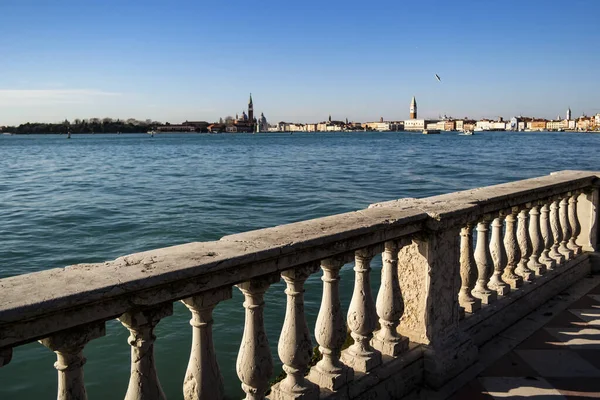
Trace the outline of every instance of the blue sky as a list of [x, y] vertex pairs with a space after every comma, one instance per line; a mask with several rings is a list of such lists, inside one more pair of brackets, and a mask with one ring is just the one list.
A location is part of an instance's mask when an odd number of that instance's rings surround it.
[[[136, 118], [175, 122], [187, 120], [213, 120], [245, 110], [249, 91], [253, 94], [256, 112], [264, 112], [270, 121], [319, 121], [328, 118], [363, 121], [380, 119], [393, 120], [407, 118], [411, 96], [416, 95], [421, 117], [454, 116], [485, 117], [531, 115], [551, 118], [571, 107], [575, 116], [600, 112], [600, 37], [600, 0], [416, 1], [253, 1], [55, 0], [0, 0], [0, 125], [92, 117]], [[435, 73], [441, 76], [442, 82], [435, 81]]]

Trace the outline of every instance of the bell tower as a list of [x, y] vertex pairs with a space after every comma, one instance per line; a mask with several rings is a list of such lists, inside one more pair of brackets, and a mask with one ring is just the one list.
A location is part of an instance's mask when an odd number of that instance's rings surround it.
[[410, 119], [417, 119], [417, 105], [415, 97], [413, 96], [410, 106]]
[[251, 124], [254, 119], [253, 106], [253, 102], [251, 92], [250, 94], [248, 106], [248, 118], [251, 122]]

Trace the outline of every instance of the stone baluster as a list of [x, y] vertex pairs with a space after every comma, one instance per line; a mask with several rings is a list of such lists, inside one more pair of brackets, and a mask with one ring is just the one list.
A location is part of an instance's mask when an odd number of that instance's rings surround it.
[[495, 218], [492, 223], [492, 231], [490, 243], [490, 252], [494, 267], [494, 272], [488, 285], [490, 289], [495, 291], [498, 295], [503, 296], [510, 293], [510, 287], [502, 278], [504, 270], [507, 264], [507, 257], [503, 241], [502, 230], [504, 223], [504, 215], [501, 213], [499, 217]]
[[543, 240], [543, 249], [539, 261], [545, 265], [548, 270], [553, 270], [556, 266], [556, 261], [551, 256], [550, 252], [554, 241], [551, 230], [550, 218], [549, 214], [550, 210], [548, 204], [544, 204], [541, 208], [540, 227], [541, 233]]
[[315, 337], [323, 357], [311, 370], [308, 376], [309, 380], [321, 387], [336, 391], [353, 379], [353, 370], [349, 368], [340, 361], [341, 348], [346, 338], [346, 327], [339, 297], [339, 272], [345, 261], [341, 257], [328, 259], [321, 261], [323, 287], [322, 300], [315, 327]]
[[128, 400], [160, 400], [167, 399], [162, 389], [157, 375], [154, 357], [154, 341], [157, 339], [153, 333], [155, 327], [162, 318], [172, 315], [173, 310], [172, 303], [168, 303], [158, 307], [144, 310], [127, 312], [119, 317], [120, 322], [131, 332], [127, 342], [131, 345], [131, 371], [129, 383], [125, 399]]
[[568, 195], [561, 198], [559, 205], [559, 216], [560, 224], [562, 231], [562, 240], [559, 246], [559, 252], [564, 256], [566, 261], [571, 260], [574, 255], [572, 250], [567, 247], [567, 243], [568, 243], [571, 237], [571, 228], [569, 223], [568, 214]]
[[380, 289], [377, 296], [376, 305], [379, 322], [381, 328], [375, 335], [372, 341], [372, 346], [383, 354], [394, 357], [398, 356], [408, 349], [408, 338], [399, 335], [397, 331], [397, 327], [404, 311], [404, 303], [398, 277], [398, 246], [396, 242], [392, 241], [387, 241], [382, 254], [382, 265]]
[[529, 227], [528, 231], [532, 249], [527, 266], [529, 269], [534, 271], [537, 276], [543, 275], [546, 271], [545, 265], [538, 261], [543, 249], [543, 240], [540, 229], [540, 214], [538, 205], [535, 204], [531, 206], [529, 214], [530, 218], [529, 221]]
[[460, 236], [461, 236], [460, 249], [460, 265], [461, 287], [459, 294], [459, 304], [467, 313], [473, 313], [481, 308], [481, 300], [471, 294], [477, 280], [477, 267], [473, 255], [473, 238], [472, 231], [473, 225], [470, 223], [461, 229]]
[[58, 372], [58, 400], [83, 400], [87, 399], [87, 395], [84, 383], [84, 378], [83, 367], [86, 361], [83, 355], [83, 350], [86, 344], [90, 341], [105, 335], [105, 324], [102, 322], [82, 326], [69, 329], [55, 334], [39, 341], [43, 345], [56, 353], [57, 357], [57, 361], [54, 365]]
[[6, 348], [1, 348], [0, 351], [0, 367], [2, 367], [6, 365], [11, 361], [12, 357], [12, 348], [8, 347]]
[[527, 209], [523, 209], [518, 214], [517, 237], [521, 257], [516, 269], [515, 268], [515, 273], [520, 276], [526, 282], [531, 282], [534, 278], [534, 271], [530, 270], [527, 266], [532, 249], [528, 233], [528, 225], [527, 221], [528, 217], [528, 213]]
[[581, 232], [581, 226], [578, 219], [577, 208], [578, 197], [580, 193], [576, 191], [572, 193], [569, 199], [568, 216], [572, 234], [569, 240], [567, 247], [572, 250], [574, 255], [578, 255], [582, 253], [582, 247], [576, 243], [577, 238]]
[[507, 214], [505, 218], [506, 224], [504, 239], [504, 246], [507, 258], [507, 262], [502, 279], [509, 284], [511, 288], [516, 289], [522, 286], [523, 278], [515, 273], [515, 269], [516, 269], [521, 257], [516, 232], [517, 225], [516, 224], [516, 216], [518, 213], [518, 208], [513, 208], [510, 213]]
[[373, 348], [370, 343], [373, 336], [373, 332], [377, 329], [377, 312], [371, 289], [370, 280], [370, 263], [374, 255], [373, 251], [369, 249], [363, 249], [355, 252], [355, 264], [354, 268], [355, 274], [354, 289], [347, 316], [347, 322], [354, 342], [349, 348], [342, 352], [342, 361], [354, 369], [354, 371], [367, 372], [382, 363], [381, 353]]
[[319, 388], [304, 377], [312, 356], [312, 344], [304, 312], [304, 285], [307, 278], [319, 268], [318, 264], [300, 266], [281, 273], [286, 285], [287, 304], [285, 317], [278, 345], [278, 353], [283, 365], [283, 369], [287, 375], [285, 379], [272, 387], [270, 398], [274, 400], [282, 399], [319, 399]]
[[559, 250], [560, 244], [562, 241], [562, 230], [560, 225], [559, 208], [559, 200], [554, 200], [550, 205], [550, 223], [553, 240], [553, 243], [549, 254], [556, 262], [557, 266], [560, 266], [565, 261], [565, 257], [561, 253]]
[[477, 225], [477, 241], [474, 256], [478, 271], [478, 278], [475, 287], [472, 292], [473, 296], [481, 299], [483, 304], [489, 304], [496, 300], [497, 296], [496, 292], [490, 290], [488, 286], [488, 281], [493, 270], [493, 265], [489, 248], [489, 240], [488, 231], [489, 219], [486, 215]]
[[192, 340], [190, 356], [183, 384], [183, 399], [188, 400], [217, 400], [224, 397], [224, 385], [217, 361], [214, 348], [212, 327], [213, 323], [213, 311], [217, 304], [232, 297], [232, 287], [226, 287], [202, 293], [198, 295], [183, 299], [182, 303], [189, 309], [192, 314], [190, 321], [192, 328]]
[[271, 284], [279, 281], [279, 275], [269, 275], [236, 285], [244, 295], [245, 321], [244, 330], [236, 365], [237, 374], [242, 383], [242, 388], [246, 394], [246, 400], [259, 400], [265, 398], [265, 393], [269, 386], [269, 380], [273, 372], [273, 361], [265, 331], [263, 310], [264, 306], [264, 294]]

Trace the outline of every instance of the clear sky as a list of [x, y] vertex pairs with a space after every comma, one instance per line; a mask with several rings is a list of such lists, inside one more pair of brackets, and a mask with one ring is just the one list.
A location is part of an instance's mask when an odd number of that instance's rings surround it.
[[264, 112], [269, 121], [317, 122], [331, 117], [358, 121], [407, 119], [411, 96], [417, 97], [420, 117], [444, 115], [473, 118], [521, 115], [548, 117], [564, 116], [569, 105], [575, 116], [600, 112], [600, 0], [469, 0], [321, 1], [145, 0], [0, 0], [0, 125], [94, 117], [132, 118], [177, 122], [188, 120], [213, 120], [244, 111], [251, 91], [257, 113]]

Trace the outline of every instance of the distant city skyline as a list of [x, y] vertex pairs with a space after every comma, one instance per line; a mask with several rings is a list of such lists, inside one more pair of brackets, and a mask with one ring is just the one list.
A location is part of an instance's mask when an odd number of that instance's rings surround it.
[[4, 0], [0, 4], [0, 58], [0, 126], [32, 122], [50, 122], [98, 117], [150, 119], [175, 123], [190, 120], [216, 121], [243, 111], [249, 91], [253, 93], [256, 116], [263, 112], [269, 121], [316, 122], [326, 120], [329, 115], [338, 120], [368, 121], [409, 119], [408, 105], [413, 95], [418, 99], [420, 118], [436, 118], [440, 115], [478, 119], [525, 115], [551, 119], [571, 108], [573, 118], [600, 112], [600, 81], [597, 77], [600, 54], [596, 49], [600, 34], [596, 18], [600, 13], [600, 2], [593, 0], [554, 1], [452, 2], [443, 1], [362, 3], [305, 1], [300, 3], [266, 1], [250, 5], [246, 2], [136, 1], [107, 0], [99, 4], [69, 0], [58, 2]]

